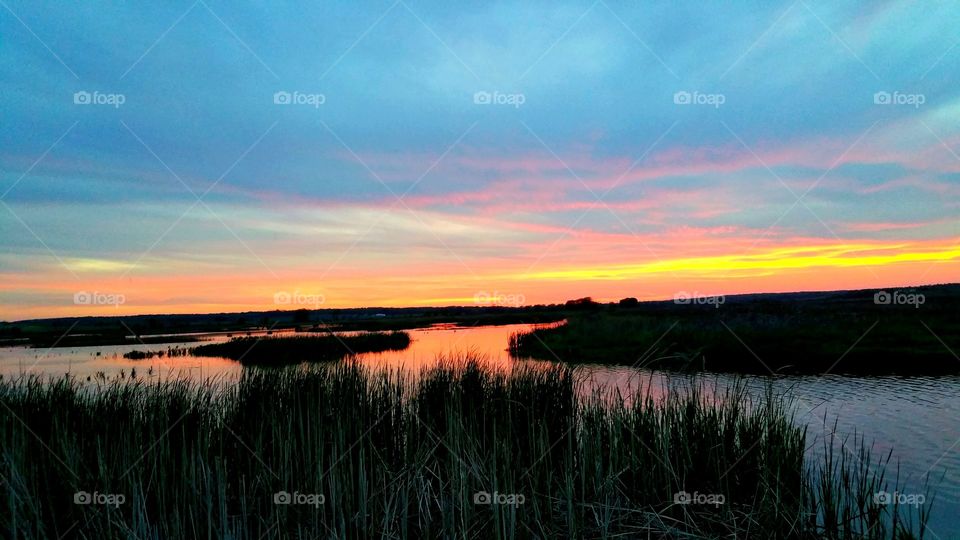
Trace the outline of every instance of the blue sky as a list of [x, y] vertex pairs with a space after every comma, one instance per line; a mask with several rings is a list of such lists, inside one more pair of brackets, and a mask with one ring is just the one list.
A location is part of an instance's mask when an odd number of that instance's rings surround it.
[[[960, 37], [960, 7], [950, 2], [744, 2], [740, 3], [498, 2], [458, 6], [432, 2], [296, 3], [171, 2], [147, 6], [92, 2], [54, 8], [36, 3], [4, 0], [0, 12], [0, 202], [0, 271], [7, 279], [0, 317], [67, 313], [69, 291], [100, 286], [130, 289], [133, 311], [215, 309], [260, 305], [249, 284], [271, 281], [273, 289], [307, 282], [341, 304], [410, 302], [409, 280], [424, 275], [415, 296], [428, 300], [467, 297], [480, 286], [519, 287], [541, 302], [564, 300], [559, 289], [517, 281], [516, 276], [579, 262], [600, 266], [689, 257], [800, 245], [876, 243], [914, 251], [956, 246], [960, 172]], [[628, 284], [582, 283], [579, 287], [613, 296], [639, 288], [654, 296], [670, 290], [639, 278]], [[227, 273], [238, 283], [229, 300], [205, 297], [199, 275]], [[122, 105], [74, 103], [76, 91], [122, 96]], [[274, 103], [275, 92], [323, 96], [320, 105]], [[846, 276], [837, 283], [867, 279], [880, 285], [910, 274], [899, 270], [880, 276]], [[722, 104], [677, 104], [676, 93], [683, 92]], [[477, 92], [500, 96], [509, 103], [476, 104]], [[923, 279], [947, 279], [955, 267], [939, 266]], [[760, 288], [790, 288], [792, 277], [785, 275]], [[348, 278], [366, 272], [367, 293]], [[877, 92], [889, 92], [893, 103], [876, 103]], [[460, 285], [439, 279], [456, 270]]]

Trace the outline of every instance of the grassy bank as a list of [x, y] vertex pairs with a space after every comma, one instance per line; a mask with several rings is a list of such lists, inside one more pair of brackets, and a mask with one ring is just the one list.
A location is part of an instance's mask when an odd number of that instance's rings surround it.
[[410, 336], [405, 332], [374, 332], [350, 336], [343, 336], [331, 334], [319, 336], [277, 337], [246, 337], [234, 338], [226, 342], [207, 344], [192, 348], [190, 352], [195, 356], [222, 357], [233, 359], [247, 365], [286, 365], [304, 362], [337, 360], [349, 355], [364, 353], [406, 349], [410, 343]]
[[701, 393], [677, 393], [660, 402], [642, 394], [630, 401], [579, 397], [569, 368], [518, 368], [508, 374], [466, 363], [434, 369], [415, 379], [393, 374], [368, 375], [361, 367], [348, 363], [279, 371], [247, 371], [234, 387], [197, 386], [183, 381], [158, 383], [112, 382], [93, 389], [74, 381], [26, 379], [0, 382], [0, 470], [4, 483], [0, 496], [0, 528], [11, 538], [168, 538], [562, 538], [664, 537], [687, 538], [892, 538], [904, 532], [905, 507], [875, 505], [872, 493], [884, 486], [880, 469], [867, 469], [871, 457], [804, 465], [805, 432], [792, 424], [783, 401], [749, 402], [741, 388], [732, 390], [717, 403]]
[[918, 307], [903, 305], [877, 305], [869, 292], [832, 293], [822, 298], [813, 296], [779, 299], [732, 298], [718, 305], [698, 305], [666, 303], [644, 304], [630, 308], [612, 308], [583, 312], [569, 317], [567, 325], [517, 334], [510, 341], [512, 355], [570, 362], [613, 363], [669, 369], [708, 370], [768, 374], [772, 371], [796, 373], [909, 374], [958, 373], [960, 365], [953, 351], [960, 350], [960, 318], [955, 317], [960, 298], [949, 289], [927, 288], [926, 303]]

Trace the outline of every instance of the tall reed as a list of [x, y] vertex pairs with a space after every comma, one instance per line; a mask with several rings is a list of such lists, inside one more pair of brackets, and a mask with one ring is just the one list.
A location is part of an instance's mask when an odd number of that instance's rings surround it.
[[516, 367], [507, 373], [462, 358], [413, 376], [395, 372], [371, 372], [352, 362], [277, 370], [247, 369], [237, 383], [126, 380], [88, 384], [72, 379], [46, 380], [30, 377], [0, 382], [0, 468], [2, 480], [0, 527], [10, 538], [392, 538], [604, 538], [647, 537], [706, 538], [901, 538], [921, 532], [927, 515], [910, 516], [907, 508], [873, 504], [872, 491], [887, 483], [883, 468], [832, 456], [821, 464], [804, 462], [805, 432], [790, 421], [789, 404], [773, 396], [753, 401], [739, 385], [718, 396], [696, 389], [657, 399], [643, 390], [629, 397], [577, 394], [573, 372], [565, 367]]

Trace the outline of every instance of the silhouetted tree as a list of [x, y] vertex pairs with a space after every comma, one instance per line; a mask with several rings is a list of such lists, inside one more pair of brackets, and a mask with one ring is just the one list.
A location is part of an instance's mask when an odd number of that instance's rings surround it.
[[599, 304], [593, 301], [591, 297], [585, 297], [572, 300], [568, 300], [565, 304], [566, 307], [576, 309], [590, 309], [595, 308], [599, 306]]

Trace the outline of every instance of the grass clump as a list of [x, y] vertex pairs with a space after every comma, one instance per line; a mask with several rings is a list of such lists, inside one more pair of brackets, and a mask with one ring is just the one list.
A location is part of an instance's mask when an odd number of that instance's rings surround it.
[[369, 332], [352, 335], [341, 335], [331, 334], [319, 336], [279, 337], [244, 337], [234, 338], [226, 342], [202, 345], [192, 348], [190, 352], [195, 356], [224, 357], [239, 361], [243, 364], [254, 365], [283, 365], [298, 364], [303, 362], [336, 360], [355, 354], [407, 349], [411, 341], [408, 333], [397, 331], [392, 332]]
[[805, 431], [792, 423], [787, 403], [772, 396], [752, 402], [741, 385], [718, 397], [695, 389], [654, 400], [651, 393], [581, 396], [569, 367], [516, 367], [507, 373], [462, 358], [412, 376], [396, 372], [370, 372], [352, 362], [278, 370], [246, 370], [236, 384], [122, 381], [85, 385], [73, 379], [42, 380], [33, 376], [0, 383], [0, 472], [2, 479], [0, 527], [9, 538], [55, 538], [65, 534], [88, 538], [530, 538], [719, 538], [907, 538], [923, 529], [923, 514], [910, 532], [905, 508], [876, 505], [869, 491], [885, 484], [882, 469], [833, 459], [819, 466], [804, 464]]

